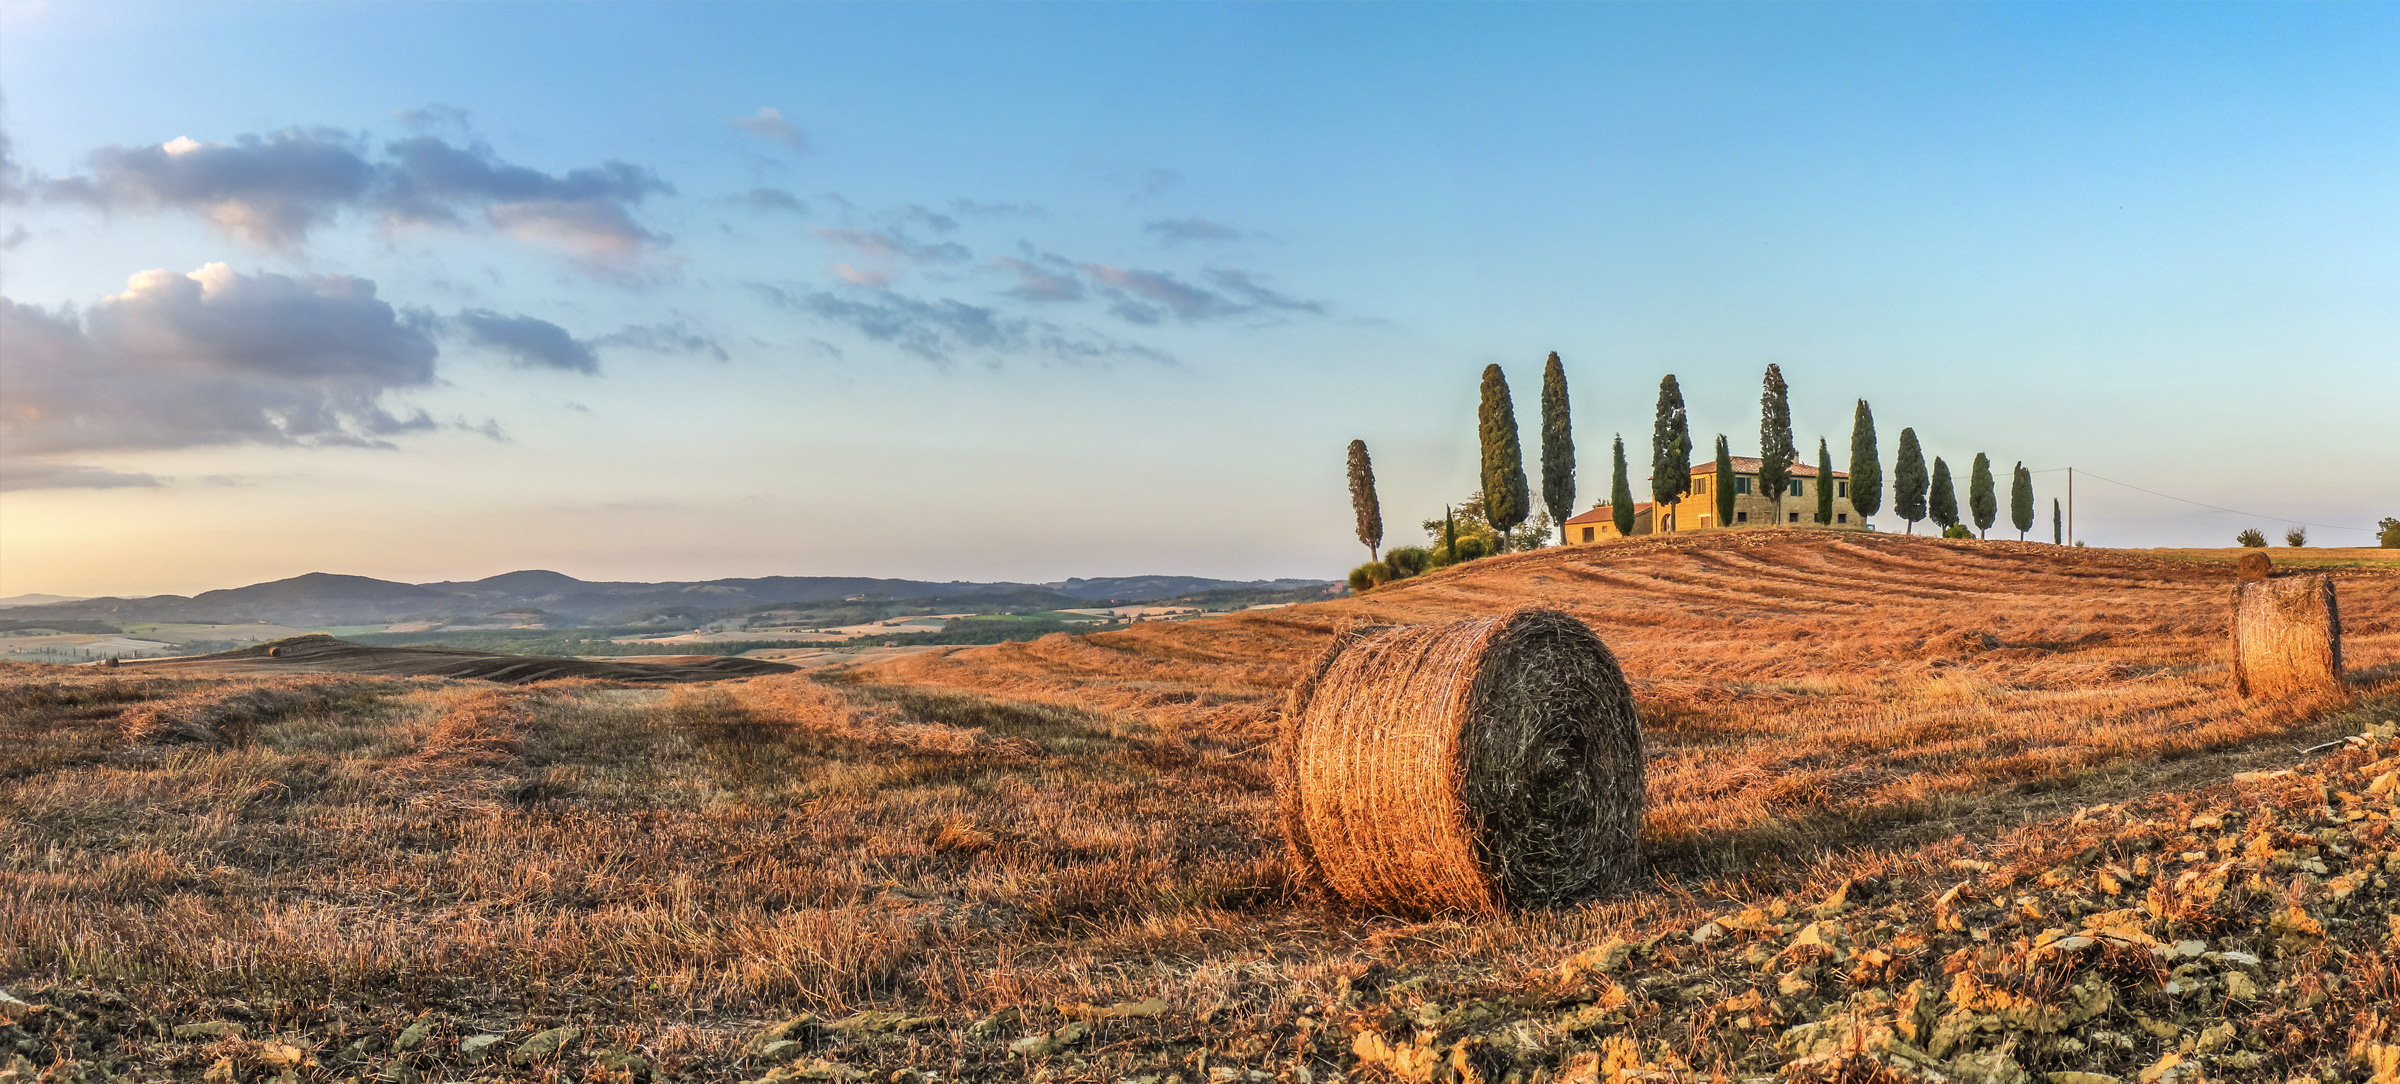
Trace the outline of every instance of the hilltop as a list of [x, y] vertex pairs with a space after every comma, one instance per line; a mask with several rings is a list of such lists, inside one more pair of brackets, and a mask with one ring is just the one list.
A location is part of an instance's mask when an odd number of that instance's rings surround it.
[[807, 576], [786, 576], [657, 582], [584, 581], [552, 570], [522, 570], [476, 580], [417, 584], [322, 572], [185, 596], [109, 597], [18, 603], [10, 616], [21, 621], [76, 621], [226, 623], [259, 622], [305, 628], [393, 623], [470, 621], [501, 614], [545, 618], [552, 627], [665, 619], [697, 621], [783, 604], [822, 604], [856, 600], [990, 603], [1041, 608], [1069, 608], [1100, 603], [1139, 602], [1201, 592], [1240, 590], [1280, 591], [1315, 586], [1316, 580], [1235, 581], [1183, 576], [1143, 576], [1068, 580], [1042, 584]]

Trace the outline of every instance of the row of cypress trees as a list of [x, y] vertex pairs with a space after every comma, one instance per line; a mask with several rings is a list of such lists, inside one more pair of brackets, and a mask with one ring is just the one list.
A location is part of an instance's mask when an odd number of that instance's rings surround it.
[[[1478, 420], [1484, 519], [1498, 534], [1501, 544], [1531, 513], [1531, 497], [1510, 390], [1500, 365], [1488, 364], [1482, 372]], [[1565, 522], [1574, 512], [1576, 462], [1565, 372], [1557, 352], [1546, 357], [1541, 394], [1540, 447], [1543, 503], [1565, 540]], [[1912, 534], [1917, 521], [1929, 518], [1949, 535], [1964, 535], [1951, 468], [1937, 455], [1929, 470], [1914, 428], [1902, 429], [1891, 478], [1894, 507]], [[1652, 434], [1651, 497], [1658, 506], [1677, 502], [1690, 493], [1692, 444], [1687, 413], [1676, 376], [1668, 374], [1661, 381]], [[1760, 489], [1776, 502], [1777, 520], [1799, 454], [1790, 420], [1789, 389], [1778, 364], [1768, 365], [1761, 385]], [[1849, 499], [1864, 521], [1882, 510], [1884, 481], [1874, 417], [1867, 399], [1856, 401], [1849, 453]], [[1348, 473], [1359, 539], [1378, 560], [1383, 527], [1369, 453], [1362, 439], [1349, 445]], [[1990, 458], [1978, 451], [1970, 471], [1967, 511], [1980, 537], [1997, 519], [1997, 496]], [[1619, 534], [1632, 534], [1636, 516], [1622, 434], [1613, 442], [1610, 505]], [[2030, 470], [2020, 460], [2011, 472], [2010, 521], [2022, 537], [2035, 526], [2035, 501]], [[1834, 522], [1833, 487], [1819, 484], [1813, 520], [1821, 525]], [[1714, 492], [1718, 523], [1734, 520], [1735, 488], [1721, 483]], [[1733, 476], [1729, 439], [1718, 433], [1714, 447], [1717, 478]], [[1820, 437], [1816, 464], [1819, 479], [1830, 479], [1834, 469], [1828, 441]], [[2063, 542], [2053, 500], [2054, 542]]]

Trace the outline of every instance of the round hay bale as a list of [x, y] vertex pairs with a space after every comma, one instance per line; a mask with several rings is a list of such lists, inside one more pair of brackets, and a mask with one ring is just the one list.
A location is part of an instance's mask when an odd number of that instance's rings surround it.
[[2335, 589], [2331, 575], [2318, 574], [2236, 583], [2232, 627], [2233, 674], [2236, 689], [2241, 696], [2280, 696], [2341, 690], [2341, 630]]
[[1602, 641], [1581, 622], [1559, 611], [1531, 607], [1500, 617], [1433, 626], [1356, 628], [1341, 634], [1294, 690], [1283, 719], [1279, 805], [1294, 873], [1356, 906], [1399, 912], [1491, 911], [1569, 903], [1624, 882], [1637, 867], [1645, 762], [1636, 704], [1618, 665]]
[[2266, 553], [2253, 551], [2242, 555], [2237, 564], [2237, 578], [2246, 581], [2267, 579], [2271, 574], [2272, 562]]
[[281, 656], [283, 652], [283, 648], [279, 646], [272, 646], [266, 649], [266, 656], [270, 658], [276, 658]]

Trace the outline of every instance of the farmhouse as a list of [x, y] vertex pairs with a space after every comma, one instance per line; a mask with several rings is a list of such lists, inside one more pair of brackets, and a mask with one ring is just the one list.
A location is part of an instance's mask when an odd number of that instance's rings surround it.
[[[1722, 527], [1813, 524], [1820, 485], [1834, 486], [1832, 528], [1862, 529], [1864, 524], [1849, 499], [1847, 472], [1834, 471], [1829, 479], [1820, 479], [1815, 465], [1792, 463], [1780, 505], [1759, 486], [1760, 459], [1753, 457], [1733, 457], [1731, 479], [1719, 480], [1713, 459], [1693, 465], [1691, 491], [1684, 499], [1659, 507], [1647, 501], [1637, 504], [1633, 534], [1682, 533]], [[1568, 538], [1571, 543], [1597, 542], [1618, 536], [1611, 507], [1604, 504], [1567, 520]], [[1718, 485], [1733, 485], [1735, 518], [1729, 525], [1716, 522]]]

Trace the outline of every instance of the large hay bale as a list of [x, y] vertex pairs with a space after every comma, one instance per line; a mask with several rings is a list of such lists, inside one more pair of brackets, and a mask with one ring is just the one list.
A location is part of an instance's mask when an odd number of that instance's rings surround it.
[[1500, 617], [1437, 626], [1361, 628], [1341, 635], [1293, 692], [1283, 720], [1279, 805], [1295, 874], [1355, 905], [1400, 912], [1488, 911], [1568, 903], [1624, 881], [1637, 866], [1645, 767], [1637, 708], [1617, 662], [1593, 631], [1566, 613], [1531, 607]]
[[2243, 555], [2237, 562], [2237, 578], [2241, 580], [2263, 580], [2271, 577], [2272, 561], [2264, 552], [2252, 551]]
[[2339, 690], [2341, 686], [2340, 618], [2332, 576], [2320, 574], [2236, 583], [2232, 631], [2233, 673], [2237, 691], [2243, 696], [2278, 696]]

